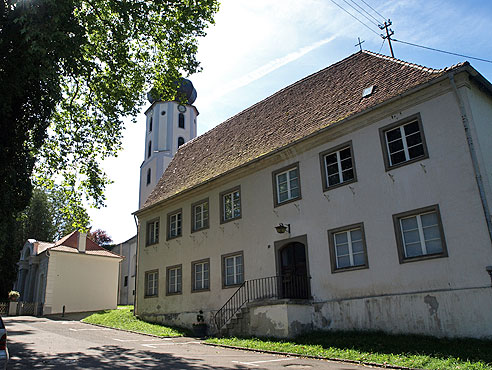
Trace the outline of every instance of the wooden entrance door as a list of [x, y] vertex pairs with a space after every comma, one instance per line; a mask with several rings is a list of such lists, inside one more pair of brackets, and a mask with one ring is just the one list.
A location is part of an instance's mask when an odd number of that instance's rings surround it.
[[286, 245], [279, 252], [281, 283], [281, 298], [304, 299], [309, 299], [309, 284], [307, 271], [306, 254], [305, 245], [298, 242], [294, 242]]

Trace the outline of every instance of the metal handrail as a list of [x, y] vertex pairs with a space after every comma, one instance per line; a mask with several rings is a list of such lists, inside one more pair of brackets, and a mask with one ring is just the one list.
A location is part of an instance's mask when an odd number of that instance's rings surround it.
[[229, 299], [215, 314], [214, 318], [218, 331], [229, 322], [243, 306], [252, 301], [266, 299], [296, 298], [307, 299], [309, 295], [308, 277], [304, 275], [280, 275], [244, 281]]

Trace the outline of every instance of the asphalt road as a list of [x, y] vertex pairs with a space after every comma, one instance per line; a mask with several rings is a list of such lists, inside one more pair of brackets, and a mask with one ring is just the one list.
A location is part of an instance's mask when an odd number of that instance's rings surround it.
[[366, 367], [321, 360], [305, 359], [214, 347], [202, 344], [196, 338], [158, 338], [88, 325], [77, 321], [59, 320], [26, 316], [3, 318], [8, 331], [8, 345], [11, 358], [7, 369], [143, 369], [147, 368], [170, 369], [270, 369], [317, 369], [346, 370], [369, 369]]

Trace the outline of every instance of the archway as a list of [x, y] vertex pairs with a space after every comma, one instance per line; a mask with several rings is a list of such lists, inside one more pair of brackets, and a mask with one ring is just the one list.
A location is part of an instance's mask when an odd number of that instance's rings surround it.
[[281, 298], [300, 299], [309, 299], [309, 279], [307, 266], [306, 249], [305, 244], [295, 241], [287, 244], [279, 249], [278, 252], [279, 269], [281, 286]]

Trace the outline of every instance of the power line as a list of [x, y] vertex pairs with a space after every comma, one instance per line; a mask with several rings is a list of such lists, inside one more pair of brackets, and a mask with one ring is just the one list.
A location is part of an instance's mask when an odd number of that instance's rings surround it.
[[[361, 15], [371, 23], [375, 25], [375, 26], [379, 26], [380, 25], [376, 22], [375, 22], [360, 11], [352, 5], [346, 0], [343, 0], [344, 2]], [[354, 2], [352, 0], [350, 1]]]
[[381, 35], [379, 34], [371, 28], [366, 24], [360, 20], [355, 16], [340, 5], [333, 0], [330, 1], [332, 2], [340, 8], [363, 25], [367, 28], [372, 32], [379, 36]]
[[398, 42], [412, 46], [413, 46], [429, 50], [447, 54], [453, 55], [476, 60], [489, 63], [492, 63], [492, 60], [489, 60], [481, 58], [469, 56], [462, 54], [447, 51], [434, 48], [420, 45], [408, 42], [395, 39], [390, 39], [393, 41]]
[[380, 53], [384, 45], [385, 41], [385, 39], [383, 39], [383, 41], [379, 50], [378, 53]]
[[361, 0], [362, 2], [377, 14], [384, 20], [386, 20], [386, 18], [380, 13], [369, 5], [366, 1], [362, 0]]
[[353, 3], [365, 13], [369, 16], [374, 20], [375, 20], [377, 24], [378, 26], [381, 22], [371, 14], [364, 9], [363, 7], [358, 4], [353, 0], [349, 0]]

